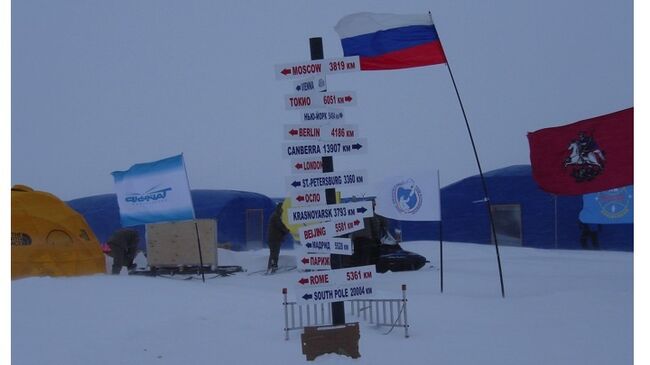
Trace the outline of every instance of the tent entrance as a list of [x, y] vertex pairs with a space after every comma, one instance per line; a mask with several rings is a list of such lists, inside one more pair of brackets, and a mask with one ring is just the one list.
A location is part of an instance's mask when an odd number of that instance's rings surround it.
[[[506, 204], [498, 205], [491, 205], [491, 210], [497, 237], [499, 245], [514, 246], [522, 246], [522, 232], [521, 209], [520, 204]], [[491, 242], [494, 243], [494, 236], [491, 234]]]
[[263, 209], [246, 209], [246, 246], [247, 250], [255, 250], [263, 248]]

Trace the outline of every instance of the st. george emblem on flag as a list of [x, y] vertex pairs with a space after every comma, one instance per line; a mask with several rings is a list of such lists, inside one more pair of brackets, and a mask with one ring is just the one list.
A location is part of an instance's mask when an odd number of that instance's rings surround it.
[[440, 211], [440, 200], [439, 185], [436, 172], [420, 172], [404, 176], [397, 176], [388, 178], [382, 181], [377, 192], [375, 212], [379, 215], [393, 219], [405, 221], [439, 221], [441, 216]]
[[114, 179], [115, 187], [120, 213], [120, 217], [122, 226], [131, 226], [166, 221], [173, 221], [195, 219], [194, 211], [189, 184], [182, 154], [157, 161], [137, 164], [125, 171], [115, 171], [111, 173]]

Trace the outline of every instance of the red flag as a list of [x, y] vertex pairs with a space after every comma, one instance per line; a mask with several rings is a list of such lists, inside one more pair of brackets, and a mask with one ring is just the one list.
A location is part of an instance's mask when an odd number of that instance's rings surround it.
[[528, 134], [531, 164], [534, 178], [542, 190], [559, 195], [576, 195], [597, 192], [633, 184], [633, 107], [624, 110], [558, 127], [542, 129]]

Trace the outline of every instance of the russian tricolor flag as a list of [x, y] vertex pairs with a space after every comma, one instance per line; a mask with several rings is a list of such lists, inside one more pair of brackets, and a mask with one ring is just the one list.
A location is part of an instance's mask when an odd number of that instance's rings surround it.
[[418, 15], [408, 15], [380, 14], [364, 12], [348, 15], [341, 19], [334, 28], [340, 36], [345, 56], [360, 56], [361, 70], [381, 70], [417, 67], [445, 63], [446, 59], [441, 43], [431, 18], [428, 14]]

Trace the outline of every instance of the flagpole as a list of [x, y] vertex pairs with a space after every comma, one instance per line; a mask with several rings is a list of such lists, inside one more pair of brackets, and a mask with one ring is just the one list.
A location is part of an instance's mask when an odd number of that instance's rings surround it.
[[184, 161], [184, 156], [183, 158], [183, 167], [185, 171], [185, 174], [190, 195], [190, 199], [192, 203], [192, 213], [195, 229], [197, 240], [199, 260], [200, 264], [199, 269], [200, 274], [201, 272], [202, 281], [205, 282], [205, 279], [203, 267], [203, 263], [201, 245], [197, 219], [195, 214], [191, 188], [190, 186], [186, 168]]
[[442, 229], [442, 201], [441, 197], [440, 178], [440, 174], [438, 169], [437, 172], [438, 187], [439, 199], [440, 212], [439, 229], [439, 252], [440, 258], [439, 256], [440, 264], [440, 290], [443, 294], [443, 252]]
[[[446, 62], [445, 63], [449, 72], [465, 122], [466, 126], [473, 150], [480, 176], [483, 189], [490, 222], [493, 239], [495, 244], [499, 273], [502, 297], [505, 297], [503, 278], [499, 249], [490, 201], [486, 184], [475, 144], [470, 127], [462, 101], [448, 60], [445, 55]], [[433, 22], [431, 12], [429, 10], [429, 16], [433, 25]], [[438, 36], [442, 46], [442, 42], [439, 33]], [[442, 47], [443, 51], [444, 53], [444, 47]]]

